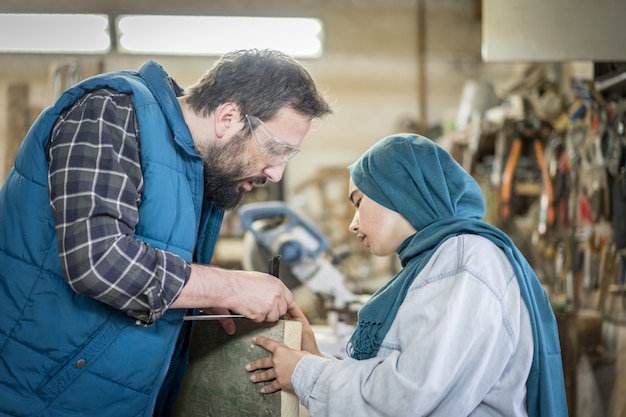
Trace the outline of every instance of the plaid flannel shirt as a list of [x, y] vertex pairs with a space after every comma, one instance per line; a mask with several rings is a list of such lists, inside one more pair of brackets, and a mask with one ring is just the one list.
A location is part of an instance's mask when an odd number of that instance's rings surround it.
[[[153, 248], [133, 236], [138, 220], [138, 208], [141, 203], [143, 188], [143, 179], [140, 161], [140, 142], [134, 109], [130, 96], [110, 90], [101, 89], [87, 94], [61, 115], [52, 132], [48, 153], [49, 163], [49, 197], [56, 224], [60, 258], [68, 284], [77, 292], [100, 301], [122, 311], [144, 323], [150, 324], [163, 315], [168, 307], [178, 296], [191, 272], [191, 265], [175, 254]], [[159, 298], [147, 297], [148, 293], [159, 293]]]

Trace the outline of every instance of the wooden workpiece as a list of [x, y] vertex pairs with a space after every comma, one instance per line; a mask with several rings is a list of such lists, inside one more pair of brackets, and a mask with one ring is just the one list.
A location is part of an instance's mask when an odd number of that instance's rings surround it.
[[247, 319], [235, 319], [237, 331], [232, 337], [226, 333], [218, 321], [197, 321], [192, 337], [189, 364], [174, 413], [174, 417], [213, 417], [266, 416], [299, 417], [299, 401], [295, 394], [282, 391], [270, 394], [261, 394], [260, 389], [264, 383], [254, 383], [250, 381], [250, 373], [244, 369], [248, 362], [270, 355], [266, 350], [252, 343], [252, 338], [258, 334], [284, 343], [291, 348], [300, 349], [302, 328], [298, 321], [280, 320], [275, 323], [256, 323]]

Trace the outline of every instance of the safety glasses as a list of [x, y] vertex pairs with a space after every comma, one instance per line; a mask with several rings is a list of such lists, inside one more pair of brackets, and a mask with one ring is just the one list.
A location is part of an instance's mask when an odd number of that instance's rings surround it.
[[273, 165], [285, 163], [299, 152], [300, 148], [287, 143], [275, 136], [271, 130], [258, 118], [254, 116], [245, 115], [256, 144], [267, 162]]

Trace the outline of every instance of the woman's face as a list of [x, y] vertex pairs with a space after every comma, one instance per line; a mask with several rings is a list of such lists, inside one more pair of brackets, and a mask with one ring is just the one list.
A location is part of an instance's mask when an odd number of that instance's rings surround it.
[[352, 180], [350, 180], [349, 191], [349, 198], [356, 210], [353, 219], [349, 226], [350, 232], [355, 234], [357, 239], [375, 255], [383, 257], [395, 253], [404, 240], [416, 232], [409, 222], [400, 214], [381, 205], [369, 198], [355, 186]]

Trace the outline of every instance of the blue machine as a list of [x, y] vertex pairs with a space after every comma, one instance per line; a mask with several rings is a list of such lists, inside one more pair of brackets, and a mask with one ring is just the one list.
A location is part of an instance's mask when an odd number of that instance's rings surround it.
[[305, 285], [315, 294], [333, 297], [335, 308], [344, 308], [348, 304], [355, 302], [356, 297], [344, 284], [344, 275], [328, 260], [329, 243], [325, 236], [312, 225], [281, 201], [270, 201], [245, 204], [240, 208], [238, 213], [242, 230], [252, 235], [257, 243], [272, 255], [280, 255], [282, 260], [289, 268], [290, 272], [300, 284]]

